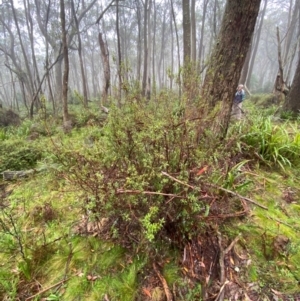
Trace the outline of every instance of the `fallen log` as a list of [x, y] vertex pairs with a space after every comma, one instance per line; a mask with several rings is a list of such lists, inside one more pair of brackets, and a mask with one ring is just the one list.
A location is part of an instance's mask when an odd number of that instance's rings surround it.
[[6, 171], [2, 172], [3, 180], [7, 181], [11, 181], [20, 178], [24, 178], [29, 176], [29, 175], [34, 173], [36, 171], [33, 169], [29, 169], [31, 170], [17, 171]]

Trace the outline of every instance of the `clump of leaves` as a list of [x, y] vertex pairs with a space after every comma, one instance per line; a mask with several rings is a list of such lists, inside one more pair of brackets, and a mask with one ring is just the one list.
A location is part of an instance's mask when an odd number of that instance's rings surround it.
[[267, 165], [277, 165], [283, 169], [287, 166], [296, 165], [300, 164], [300, 134], [293, 128], [291, 124], [286, 124], [274, 125], [270, 117], [268, 118], [256, 118], [251, 127], [247, 132], [241, 135], [240, 139], [244, 146], [243, 152], [248, 156], [252, 156], [252, 158], [258, 158]]
[[8, 140], [0, 144], [0, 172], [7, 170], [24, 170], [35, 167], [37, 163], [37, 161], [41, 159], [42, 153], [40, 149], [32, 145], [29, 146], [27, 143], [18, 140]]
[[111, 223], [111, 235], [125, 243], [133, 240], [146, 245], [168, 231], [169, 225], [176, 225], [175, 235], [182, 239], [192, 234], [199, 222], [199, 216], [205, 212], [205, 205], [199, 196], [199, 191], [191, 189], [180, 183], [189, 182], [190, 170], [202, 156], [196, 141], [195, 124], [186, 120], [181, 115], [175, 114], [165, 106], [161, 105], [150, 109], [142, 105], [131, 104], [122, 110], [115, 108], [111, 109], [107, 123], [101, 131], [103, 136], [83, 151], [60, 149], [55, 150], [58, 162], [64, 167], [59, 174], [62, 178], [66, 178], [81, 191], [86, 201], [84, 207], [95, 219], [108, 218]]

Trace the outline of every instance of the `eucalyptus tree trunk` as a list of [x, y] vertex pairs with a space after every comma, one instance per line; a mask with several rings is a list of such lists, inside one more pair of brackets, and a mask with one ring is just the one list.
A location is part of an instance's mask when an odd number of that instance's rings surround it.
[[175, 13], [174, 8], [173, 0], [170, 0], [171, 4], [172, 17], [173, 19], [175, 31], [176, 39], [177, 49], [178, 67], [178, 78], [179, 94], [179, 98], [181, 98], [181, 78], [180, 71], [181, 67], [180, 50], [179, 42], [178, 31], [177, 26]]
[[67, 35], [66, 28], [65, 15], [65, 11], [64, 0], [60, 0], [60, 15], [61, 21], [62, 39], [63, 55], [64, 63], [63, 84], [62, 97], [63, 95], [63, 124], [64, 128], [66, 131], [70, 130], [72, 125], [71, 124], [69, 117], [68, 108], [68, 92], [69, 70], [69, 58], [68, 54]]
[[254, 43], [250, 61], [248, 70], [246, 78], [244, 82], [246, 85], [246, 86], [250, 88], [250, 84], [251, 78], [253, 72], [254, 64], [258, 49], [258, 47], [260, 40], [261, 33], [267, 6], [268, 2], [268, 0], [264, 0], [264, 4], [261, 14], [257, 28], [257, 32], [255, 36], [252, 39], [253, 45]]
[[104, 105], [107, 101], [108, 93], [110, 86], [110, 72], [109, 57], [109, 53], [107, 45], [104, 41], [102, 35], [102, 33], [99, 33], [98, 37], [99, 41], [103, 66], [104, 78], [103, 82], [102, 97], [102, 105]]
[[285, 110], [291, 111], [299, 115], [300, 111], [300, 97], [299, 99], [300, 91], [300, 59], [298, 59], [298, 62], [296, 70], [292, 84], [290, 91], [286, 99], [286, 101], [284, 107]]
[[152, 89], [155, 97], [157, 86], [156, 88], [156, 84], [155, 61], [156, 57], [155, 53], [156, 47], [156, 26], [157, 20], [156, 5], [155, 0], [153, 0], [153, 23], [152, 21], [153, 27], [152, 25], [153, 31], [152, 50]]
[[[196, 0], [191, 0], [191, 58], [193, 62], [196, 62], [197, 57], [196, 50], [197, 52], [196, 41], [196, 7]], [[194, 66], [196, 66], [195, 64]]]
[[238, 82], [250, 44], [260, 6], [261, 0], [241, 0], [238, 4], [236, 0], [227, 0], [227, 1], [219, 35], [210, 59], [209, 67], [206, 74], [203, 87], [202, 94], [208, 105], [208, 111], [214, 110], [215, 112], [211, 127], [215, 134], [222, 138], [226, 136], [229, 124], [233, 99]]
[[37, 65], [35, 50], [34, 45], [34, 35], [33, 30], [34, 26], [32, 18], [32, 13], [30, 8], [30, 4], [29, 0], [27, 0], [27, 4], [25, 0], [23, 2], [25, 8], [26, 16], [26, 23], [29, 36], [31, 52], [32, 54], [32, 60], [37, 83], [36, 82], [35, 89], [40, 85], [40, 80], [39, 71]]
[[191, 55], [191, 26], [190, 11], [190, 7], [189, 0], [182, 0], [183, 23], [183, 44], [184, 62], [184, 66], [188, 65], [190, 63]]
[[146, 84], [146, 96], [147, 100], [150, 100], [151, 96], [151, 76], [150, 78], [151, 71], [152, 47], [151, 47], [153, 40], [152, 42], [151, 31], [151, 19], [152, 1], [154, 0], [149, 0], [148, 14], [147, 19], [148, 23], [147, 27], [148, 29], [147, 33], [148, 47], [148, 51], [147, 60], [148, 58], [147, 65], [147, 74], [146, 79], [147, 77]]
[[298, 21], [300, 16], [299, 15], [300, 1], [298, 0], [296, 0], [296, 1], [293, 8], [292, 9], [293, 11], [291, 19], [289, 23], [288, 24], [287, 35], [285, 39], [284, 50], [283, 58], [283, 62], [284, 66], [286, 64], [288, 60], [288, 56], [290, 52], [292, 41], [292, 39], [297, 28], [297, 21]]
[[83, 103], [85, 108], [89, 107], [88, 106], [88, 105], [87, 84], [86, 79], [84, 68], [83, 58], [82, 53], [82, 45], [80, 32], [79, 27], [79, 23], [76, 15], [74, 3], [74, 0], [71, 0], [72, 14], [74, 19], [76, 31], [77, 32], [78, 44], [78, 51], [80, 64], [80, 68], [82, 80], [83, 96]]
[[10, 0], [10, 3], [12, 8], [13, 16], [19, 39], [23, 57], [25, 64], [28, 81], [28, 86], [27, 84], [28, 91], [30, 95], [31, 101], [32, 101], [33, 94], [34, 88], [32, 76], [32, 74], [29, 62], [25, 48], [19, 25], [14, 6], [13, 0]]
[[[158, 65], [158, 71], [159, 85], [161, 89], [163, 87], [163, 83], [164, 73], [162, 67], [162, 63], [164, 58], [165, 40], [166, 22], [166, 10], [164, 10], [162, 28], [161, 38], [160, 53]], [[173, 58], [173, 48], [171, 48], [171, 59]], [[172, 31], [171, 34], [172, 35], [173, 35]], [[172, 25], [172, 22], [171, 23]]]
[[118, 80], [119, 78], [118, 85], [118, 105], [120, 108], [121, 104], [121, 100], [122, 84], [122, 65], [121, 46], [120, 36], [119, 19], [119, 0], [116, 0], [116, 24], [117, 42], [118, 61]]
[[172, 14], [171, 12], [170, 21], [170, 25], [171, 41], [171, 60], [170, 81], [170, 90], [172, 90], [173, 86], [174, 70], [174, 40], [173, 25]]
[[201, 64], [202, 60], [202, 56], [204, 56], [204, 43], [203, 45], [204, 37], [205, 24], [207, 11], [208, 1], [210, 0], [204, 0], [203, 7], [202, 21], [201, 30], [201, 34], [199, 44], [198, 61], [198, 73], [200, 73], [202, 67]]
[[140, 4], [139, 0], [135, 0], [137, 17], [138, 36], [137, 45], [137, 62], [136, 77], [138, 82], [140, 83], [141, 75], [142, 53], [141, 49], [142, 47], [141, 28], [142, 28], [141, 21], [141, 11]]
[[144, 67], [143, 71], [142, 88], [142, 93], [144, 97], [146, 94], [147, 77], [148, 73], [148, 30], [148, 6], [149, 0], [145, 0], [144, 3], [144, 34], [143, 32], [144, 43], [143, 47], [144, 53]]

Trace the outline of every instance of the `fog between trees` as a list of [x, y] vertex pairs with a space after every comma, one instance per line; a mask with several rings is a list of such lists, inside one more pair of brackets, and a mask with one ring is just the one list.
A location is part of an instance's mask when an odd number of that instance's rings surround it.
[[[69, 99], [76, 94], [82, 95], [84, 104], [89, 100], [100, 99], [101, 95], [104, 103], [108, 95], [121, 96], [134, 87], [139, 87], [144, 95], [156, 93], [162, 89], [169, 88], [180, 93], [182, 82], [178, 76], [184, 61], [184, 52], [188, 51], [193, 65], [197, 66], [197, 71], [203, 84], [208, 60], [211, 54], [219, 32], [226, 1], [220, 0], [179, 1], [175, 0], [117, 0], [113, 1], [79, 0], [68, 0], [64, 2], [66, 36], [69, 59]], [[30, 111], [41, 102], [46, 101], [53, 104], [53, 111], [62, 98], [63, 74], [64, 68], [60, 1], [18, 0], [2, 0], [0, 4], [0, 98], [3, 105], [18, 108], [23, 104]], [[299, 55], [299, 41], [300, 23], [299, 18], [300, 0], [262, 0], [253, 37], [240, 80], [246, 84], [251, 93], [272, 92], [279, 68], [278, 61], [278, 51], [277, 26], [280, 34], [280, 45], [284, 76], [287, 85], [292, 83]], [[242, 13], [248, 13], [241, 8]]]

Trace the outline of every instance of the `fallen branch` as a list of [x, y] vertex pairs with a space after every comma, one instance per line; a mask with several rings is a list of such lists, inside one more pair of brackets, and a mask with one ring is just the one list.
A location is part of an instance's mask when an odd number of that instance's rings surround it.
[[173, 297], [171, 292], [165, 279], [160, 272], [156, 264], [154, 263], [153, 262], [153, 267], [155, 272], [160, 280], [162, 284], [166, 295], [167, 301], [173, 301]]
[[222, 244], [222, 240], [221, 233], [219, 232], [217, 232], [219, 248], [220, 250], [219, 262], [220, 268], [220, 282], [222, 285], [222, 286], [217, 297], [216, 297], [215, 301], [223, 301], [224, 299], [224, 288], [228, 281], [226, 278], [225, 273], [225, 262], [224, 264], [225, 259], [225, 255], [227, 255], [231, 250], [240, 238], [240, 235], [237, 236], [225, 250], [223, 249]]
[[40, 295], [56, 287], [57, 286], [58, 286], [69, 280], [71, 277], [64, 279], [57, 283], [49, 287], [44, 289], [33, 295], [25, 299], [25, 301], [27, 301], [31, 300]]
[[188, 187], [194, 190], [197, 190], [198, 188], [194, 186], [192, 186], [186, 183], [181, 181], [165, 172], [161, 172], [162, 174], [168, 177], [176, 182]]
[[245, 197], [237, 193], [232, 191], [216, 185], [212, 184], [207, 184], [212, 187], [213, 187], [230, 194], [237, 197], [245, 200], [246, 201], [256, 205], [257, 206], [263, 209], [268, 210], [268, 208], [247, 197]]
[[9, 181], [10, 180], [14, 180], [19, 178], [23, 178], [29, 176], [29, 175], [34, 173], [35, 170], [33, 169], [29, 170], [19, 171], [6, 171], [2, 172], [3, 180]]
[[[268, 210], [268, 208], [247, 197], [245, 197], [239, 194], [224, 188], [213, 184], [207, 184], [207, 185], [218, 189], [228, 193], [237, 197], [244, 200], [256, 205], [257, 206], [266, 210]], [[188, 184], [188, 183], [183, 182], [165, 172], [162, 172], [162, 174], [179, 183], [194, 190], [200, 190], [199, 188]]]
[[175, 198], [173, 197], [181, 198], [185, 198], [185, 197], [173, 194], [170, 194], [158, 192], [147, 191], [133, 190], [126, 190], [118, 189], [117, 192], [119, 194], [124, 194], [122, 193], [129, 194], [141, 194], [156, 195], [169, 196]]

